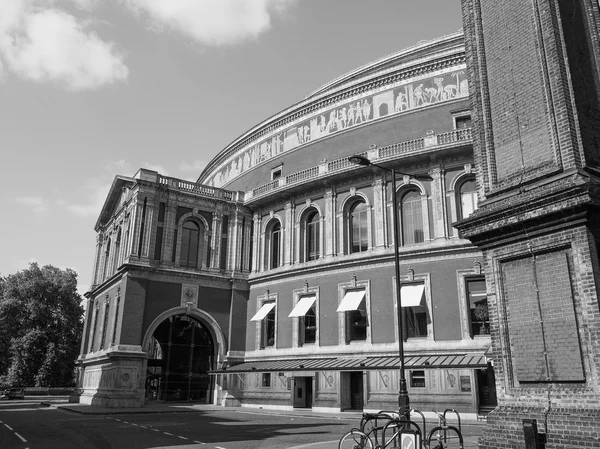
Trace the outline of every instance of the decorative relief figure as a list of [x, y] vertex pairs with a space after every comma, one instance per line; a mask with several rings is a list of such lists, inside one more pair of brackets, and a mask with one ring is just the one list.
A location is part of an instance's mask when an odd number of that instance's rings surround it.
[[337, 107], [301, 122], [261, 141], [251, 145], [232, 158], [230, 162], [207, 180], [207, 184], [216, 187], [221, 187], [251, 168], [280, 154], [323, 137], [384, 116], [401, 113], [440, 102], [468, 96], [469, 92], [467, 80], [463, 69], [454, 72], [405, 84]]

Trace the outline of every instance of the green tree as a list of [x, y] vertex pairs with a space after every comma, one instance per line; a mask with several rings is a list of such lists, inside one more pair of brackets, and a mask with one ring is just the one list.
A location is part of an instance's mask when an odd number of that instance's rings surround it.
[[55, 386], [72, 384], [74, 364], [79, 352], [79, 344], [83, 325], [82, 321], [83, 309], [81, 305], [82, 298], [77, 291], [77, 273], [70, 269], [63, 270], [50, 265], [39, 267], [37, 263], [31, 263], [29, 268], [0, 279], [0, 359], [0, 382], [16, 385]]

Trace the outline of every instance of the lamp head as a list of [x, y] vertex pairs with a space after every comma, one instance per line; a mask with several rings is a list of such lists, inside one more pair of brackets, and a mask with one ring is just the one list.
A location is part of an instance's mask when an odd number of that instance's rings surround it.
[[347, 158], [352, 163], [356, 165], [365, 166], [371, 165], [371, 164], [370, 160], [365, 157], [358, 155], [354, 155]]
[[411, 174], [410, 177], [416, 180], [421, 181], [433, 181], [433, 178], [427, 174]]

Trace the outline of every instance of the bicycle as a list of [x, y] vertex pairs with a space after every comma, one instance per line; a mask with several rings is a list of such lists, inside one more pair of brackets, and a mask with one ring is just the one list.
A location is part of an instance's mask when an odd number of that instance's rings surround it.
[[[360, 424], [360, 428], [353, 428], [342, 436], [338, 445], [338, 449], [386, 449], [395, 443], [393, 447], [400, 447], [400, 440], [403, 438], [412, 438], [414, 442], [412, 448], [406, 445], [405, 448], [416, 449], [421, 449], [421, 432], [419, 426], [413, 421], [401, 419], [402, 417], [396, 412], [381, 411], [375, 414], [367, 413], [363, 413]], [[393, 431], [392, 435], [388, 440], [385, 433], [391, 430]], [[382, 426], [381, 421], [385, 422]]]
[[[434, 410], [432, 411], [439, 417], [439, 424], [430, 431], [425, 445], [430, 449], [464, 449], [464, 444], [461, 429], [460, 416], [456, 410], [448, 409], [441, 414]], [[447, 424], [446, 413], [450, 411], [454, 413], [458, 416], [458, 427]], [[432, 446], [432, 440], [435, 436], [437, 442], [436, 446]], [[456, 434], [453, 436], [450, 434]]]

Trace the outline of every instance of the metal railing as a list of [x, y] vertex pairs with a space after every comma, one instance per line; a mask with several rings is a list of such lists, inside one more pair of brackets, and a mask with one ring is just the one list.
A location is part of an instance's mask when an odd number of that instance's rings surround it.
[[[440, 147], [457, 144], [466, 144], [472, 142], [472, 128], [465, 128], [437, 134], [433, 134], [408, 141], [400, 142], [375, 149], [375, 154], [371, 153], [370, 158], [378, 163], [403, 155], [420, 152], [426, 150], [434, 150]], [[323, 161], [319, 166], [311, 167], [275, 180], [253, 189], [246, 194], [246, 201], [251, 201], [278, 190], [282, 190], [291, 185], [307, 181], [314, 180], [342, 172], [354, 169], [355, 165], [349, 162], [347, 156], [331, 161]], [[370, 152], [357, 153], [362, 156], [367, 157]]]

